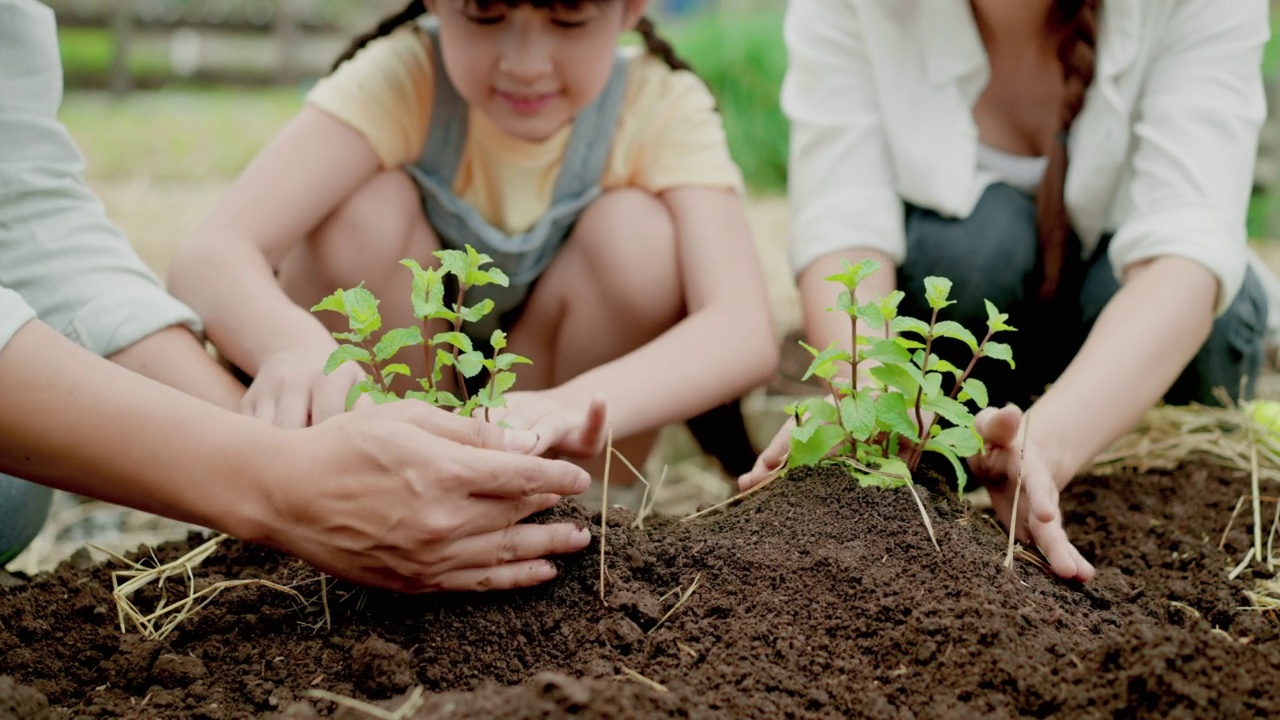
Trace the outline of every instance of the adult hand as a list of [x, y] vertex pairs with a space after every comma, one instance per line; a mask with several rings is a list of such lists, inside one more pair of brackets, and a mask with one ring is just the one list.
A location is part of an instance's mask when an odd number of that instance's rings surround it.
[[[1044, 552], [1054, 573], [1062, 577], [1089, 581], [1095, 576], [1095, 569], [1069, 540], [1063, 526], [1059, 502], [1060, 488], [1054, 474], [1052, 464], [1041, 446], [1026, 437], [1023, 431], [1023, 412], [1014, 405], [999, 409], [987, 407], [976, 416], [975, 428], [984, 440], [984, 452], [969, 459], [970, 467], [987, 488], [998, 518], [1008, 528], [1013, 521], [1017, 539], [1024, 543], [1032, 542]], [[1016, 488], [1020, 476], [1022, 488], [1018, 501], [1017, 518], [1011, 519]]]
[[[345, 411], [346, 398], [350, 389], [366, 377], [363, 367], [353, 361], [346, 362], [327, 375], [322, 372], [330, 354], [337, 347], [336, 343], [281, 352], [266, 359], [241, 402], [242, 412], [283, 428], [301, 428], [320, 423]], [[355, 407], [371, 407], [374, 403], [366, 396], [362, 396]]]
[[[516, 392], [506, 394], [507, 407], [491, 411], [490, 420], [495, 423], [504, 422], [513, 428], [530, 431], [538, 435], [538, 442], [530, 454], [541, 455], [550, 453], [567, 458], [583, 459], [598, 456], [606, 443], [606, 408], [602, 398], [594, 397], [584, 404], [563, 399], [555, 390]], [[477, 411], [478, 416], [484, 411]]]
[[510, 431], [408, 399], [338, 415], [312, 428], [289, 432], [285, 446], [277, 452], [268, 492], [264, 542], [307, 560], [325, 572], [357, 582], [407, 592], [488, 590], [529, 586], [552, 579], [557, 571], [543, 556], [579, 551], [590, 542], [590, 532], [570, 524], [519, 524], [523, 519], [587, 488], [590, 476], [572, 464], [529, 456], [538, 439], [530, 432]]

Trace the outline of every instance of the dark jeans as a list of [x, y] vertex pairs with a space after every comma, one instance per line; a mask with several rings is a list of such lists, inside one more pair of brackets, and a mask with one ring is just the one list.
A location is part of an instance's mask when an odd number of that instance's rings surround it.
[[[1039, 301], [1036, 296], [1038, 248], [1034, 198], [1005, 184], [990, 186], [969, 218], [951, 219], [911, 205], [906, 209], [907, 257], [898, 272], [898, 285], [906, 294], [899, 312], [927, 321], [931, 312], [924, 299], [923, 280], [928, 275], [942, 276], [952, 280], [951, 299], [957, 303], [940, 311], [939, 318], [958, 321], [981, 339], [987, 330], [984, 297], [1010, 316], [1008, 323], [1018, 331], [998, 334], [994, 339], [1012, 345], [1016, 371], [1001, 361], [982, 359], [973, 374], [987, 384], [992, 405], [1012, 402], [1025, 407], [1061, 374], [1083, 343], [1098, 316], [1119, 288], [1107, 256], [1108, 235], [1089, 259], [1081, 259], [1076, 238], [1071, 239], [1061, 285], [1053, 301]], [[1215, 320], [1209, 338], [1163, 398], [1168, 404], [1198, 403], [1220, 405], [1213, 389], [1222, 387], [1234, 401], [1240, 399], [1244, 379], [1244, 398], [1252, 397], [1255, 380], [1261, 368], [1268, 309], [1262, 284], [1250, 268], [1242, 288], [1226, 312]], [[963, 368], [970, 358], [968, 347], [944, 338], [938, 344], [938, 354]]]
[[48, 515], [53, 495], [52, 489], [7, 475], [0, 474], [0, 567], [19, 554], [40, 532]]

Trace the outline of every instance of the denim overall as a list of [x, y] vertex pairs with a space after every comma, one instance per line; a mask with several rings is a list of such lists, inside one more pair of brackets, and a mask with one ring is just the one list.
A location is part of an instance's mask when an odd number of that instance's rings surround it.
[[487, 285], [469, 289], [464, 300], [468, 306], [487, 298], [495, 303], [494, 309], [477, 323], [470, 323], [463, 329], [475, 340], [486, 343], [491, 334], [518, 310], [527, 299], [534, 281], [544, 272], [569, 235], [581, 213], [602, 193], [599, 183], [609, 157], [615, 126], [626, 90], [627, 60], [620, 54], [616, 57], [609, 81], [600, 96], [576, 116], [547, 213], [526, 232], [511, 236], [489, 224], [477, 211], [454, 194], [452, 187], [467, 139], [469, 109], [444, 71], [436, 26], [423, 25], [432, 38], [435, 89], [430, 130], [418, 161], [403, 167], [419, 188], [428, 221], [446, 249], [464, 249], [467, 244], [492, 258], [491, 266], [502, 270], [509, 277], [509, 286]]

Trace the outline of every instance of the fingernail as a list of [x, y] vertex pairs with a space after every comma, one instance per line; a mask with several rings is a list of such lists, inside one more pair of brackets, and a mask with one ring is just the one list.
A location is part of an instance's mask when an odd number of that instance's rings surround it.
[[578, 549], [585, 547], [591, 542], [591, 535], [590, 531], [584, 528], [578, 526], [571, 535], [571, 544]]
[[540, 439], [537, 433], [529, 430], [517, 429], [509, 429], [505, 431], [505, 445], [508, 450], [520, 453], [527, 453], [533, 450], [537, 445]]
[[557, 571], [554, 565], [545, 562], [537, 564], [532, 572], [535, 582], [546, 582], [556, 577]]
[[580, 471], [578, 478], [574, 485], [574, 493], [581, 493], [587, 490], [591, 484], [591, 476], [584, 471]]

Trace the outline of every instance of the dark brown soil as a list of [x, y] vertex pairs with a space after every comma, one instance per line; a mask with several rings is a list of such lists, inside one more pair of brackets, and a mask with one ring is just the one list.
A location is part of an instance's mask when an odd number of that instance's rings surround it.
[[[860, 488], [836, 471], [799, 473], [723, 512], [690, 522], [653, 517], [638, 531], [623, 510], [609, 513], [607, 605], [598, 596], [598, 544], [564, 562], [560, 579], [529, 592], [411, 598], [338, 585], [329, 589], [333, 628], [314, 630], [320, 604], [304, 609], [288, 596], [259, 586], [231, 589], [161, 642], [119, 633], [108, 567], [64, 568], [0, 592], [0, 676], [0, 717], [304, 718], [366, 715], [305, 694], [312, 687], [396, 708], [416, 684], [428, 691], [418, 718], [673, 718], [1280, 717], [1280, 622], [1243, 606], [1255, 578], [1226, 579], [1247, 541], [1247, 519], [1238, 522], [1223, 551], [1216, 547], [1237, 498], [1248, 487], [1244, 475], [1191, 467], [1176, 472], [1080, 480], [1067, 493], [1064, 506], [1073, 536], [1099, 567], [1099, 579], [1085, 587], [1056, 581], [1025, 560], [1012, 573], [1001, 566], [1005, 536], [980, 513], [960, 514], [940, 495], [929, 500], [941, 552], [931, 546], [916, 506], [906, 492]], [[199, 570], [206, 580], [267, 577], [286, 584], [315, 579], [313, 570], [271, 551], [229, 542]], [[597, 514], [570, 503], [556, 512], [599, 523]], [[156, 550], [161, 560], [176, 558], [186, 544]], [[696, 580], [687, 602], [654, 628]], [[628, 669], [667, 687], [664, 693], [633, 678]], [[319, 585], [311, 581], [298, 589], [315, 597]]]

